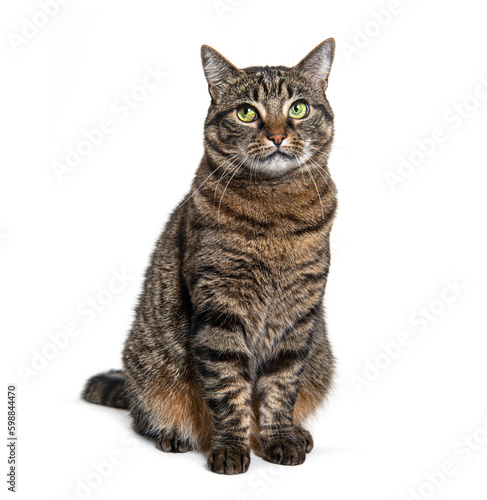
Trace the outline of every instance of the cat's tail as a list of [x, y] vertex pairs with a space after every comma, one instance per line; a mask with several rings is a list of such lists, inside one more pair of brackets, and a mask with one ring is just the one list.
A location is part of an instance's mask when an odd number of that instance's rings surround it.
[[125, 375], [123, 370], [110, 370], [110, 371], [99, 374], [92, 377], [88, 380], [81, 395], [83, 399], [91, 403], [122, 409], [128, 409], [129, 405], [126, 388], [125, 379]]

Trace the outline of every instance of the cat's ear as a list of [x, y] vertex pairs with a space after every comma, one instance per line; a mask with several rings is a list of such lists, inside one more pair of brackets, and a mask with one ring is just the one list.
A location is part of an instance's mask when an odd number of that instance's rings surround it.
[[221, 94], [221, 87], [224, 83], [236, 78], [241, 71], [232, 64], [218, 52], [212, 48], [204, 44], [201, 48], [201, 55], [203, 68], [208, 84], [210, 94], [213, 100], [218, 100]]
[[317, 85], [324, 90], [326, 90], [328, 83], [328, 79], [333, 61], [335, 50], [335, 41], [333, 38], [329, 38], [321, 43], [316, 47], [295, 66], [295, 69], [307, 75]]

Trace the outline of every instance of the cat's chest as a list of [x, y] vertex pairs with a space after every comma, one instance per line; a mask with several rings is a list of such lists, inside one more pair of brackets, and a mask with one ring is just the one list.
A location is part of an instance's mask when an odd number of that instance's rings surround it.
[[219, 310], [227, 310], [238, 315], [244, 324], [250, 342], [257, 350], [264, 349], [284, 330], [290, 327], [309, 305], [318, 301], [323, 294], [328, 264], [328, 234], [324, 228], [320, 230], [288, 235], [267, 233], [250, 235], [239, 231], [225, 232], [217, 230], [205, 231], [201, 239], [194, 243], [196, 250], [188, 260], [188, 283], [195, 306], [214, 302]]
[[249, 328], [254, 349], [259, 352], [269, 349], [286, 329], [291, 328], [305, 310], [320, 301], [323, 296], [329, 262], [326, 244], [324, 240], [315, 241], [311, 244], [305, 242], [291, 241], [280, 240], [268, 241], [268, 247], [260, 253], [260, 260], [251, 271], [253, 275], [253, 281], [256, 307], [249, 314]]

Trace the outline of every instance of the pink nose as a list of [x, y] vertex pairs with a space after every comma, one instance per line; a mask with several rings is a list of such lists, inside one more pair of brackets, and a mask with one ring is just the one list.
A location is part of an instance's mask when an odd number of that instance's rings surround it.
[[267, 138], [274, 142], [275, 145], [279, 146], [282, 142], [287, 136], [288, 135], [282, 134], [277, 134], [273, 135], [267, 136], [269, 137]]

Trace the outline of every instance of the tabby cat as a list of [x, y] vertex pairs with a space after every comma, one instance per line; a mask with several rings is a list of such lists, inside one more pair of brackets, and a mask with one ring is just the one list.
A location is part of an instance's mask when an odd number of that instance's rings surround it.
[[134, 320], [123, 354], [123, 371], [110, 371], [90, 378], [82, 395], [89, 402], [130, 410], [135, 431], [155, 441], [158, 448], [165, 452], [208, 451], [208, 468], [215, 473], [236, 474], [248, 471], [251, 447], [268, 462], [286, 465], [302, 464], [314, 445], [310, 434], [302, 424], [320, 406], [330, 389], [335, 364], [327, 337], [323, 308], [324, 293], [330, 261], [330, 231], [337, 207], [336, 190], [326, 166], [333, 138], [333, 113], [325, 94], [335, 47], [334, 39], [325, 40], [294, 66], [237, 68], [211, 47], [202, 46], [202, 61], [211, 99], [204, 130], [204, 154], [188, 196], [172, 214], [153, 252]]

